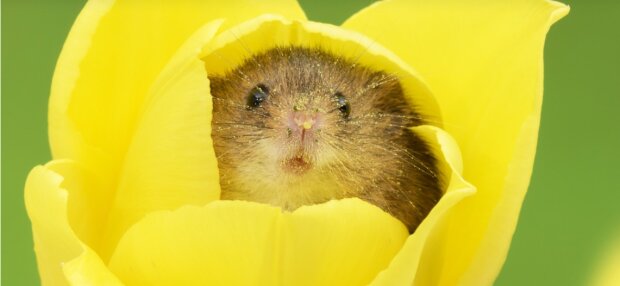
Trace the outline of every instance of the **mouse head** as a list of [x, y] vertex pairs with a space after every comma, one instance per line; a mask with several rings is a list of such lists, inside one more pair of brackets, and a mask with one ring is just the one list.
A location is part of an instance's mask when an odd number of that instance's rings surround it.
[[213, 134], [215, 150], [220, 167], [222, 188], [233, 192], [255, 192], [254, 196], [265, 196], [265, 200], [283, 199], [295, 209], [297, 200], [289, 196], [308, 196], [311, 191], [312, 197], [319, 201], [342, 197], [363, 187], [359, 182], [364, 181], [371, 183], [388, 164], [398, 164], [406, 151], [398, 142], [407, 128], [421, 122], [404, 99], [402, 89], [396, 76], [359, 66], [353, 61], [341, 58], [320, 50], [296, 47], [273, 49], [250, 58], [239, 67], [222, 76], [210, 76], [214, 106], [213, 119]]

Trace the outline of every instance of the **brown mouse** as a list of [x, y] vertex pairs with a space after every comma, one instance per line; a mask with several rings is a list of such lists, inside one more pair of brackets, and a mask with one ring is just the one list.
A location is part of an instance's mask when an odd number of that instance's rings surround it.
[[398, 77], [362, 66], [350, 59], [342, 58], [318, 48], [288, 47], [277, 47], [255, 55], [233, 70], [221, 75], [209, 75], [213, 100], [212, 136], [219, 167], [222, 199], [255, 201], [281, 207], [286, 210], [293, 210], [303, 205], [317, 204], [333, 199], [357, 197], [376, 205], [400, 220], [413, 232], [442, 195], [442, 184], [434, 155], [427, 143], [408, 128], [426, 123], [424, 119], [407, 103]]

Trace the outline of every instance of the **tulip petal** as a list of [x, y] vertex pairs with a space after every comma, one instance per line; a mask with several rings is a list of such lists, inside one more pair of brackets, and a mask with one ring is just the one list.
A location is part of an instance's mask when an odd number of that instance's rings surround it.
[[187, 207], [177, 210], [150, 214], [130, 228], [121, 240], [110, 262], [110, 268], [128, 285], [327, 285], [390, 285], [411, 285], [414, 281], [422, 285], [435, 277], [426, 273], [435, 271], [419, 264], [420, 259], [443, 259], [447, 250], [441, 240], [450, 227], [458, 203], [475, 192], [474, 188], [461, 178], [461, 161], [458, 147], [447, 133], [434, 126], [420, 126], [412, 129], [435, 147], [440, 159], [439, 168], [450, 179], [446, 193], [413, 235], [407, 237], [407, 231], [403, 224], [378, 208], [358, 199], [347, 199], [303, 207], [291, 213], [282, 213], [278, 208], [256, 203], [237, 201], [215, 201], [203, 207]]
[[69, 158], [83, 163], [108, 179], [109, 190], [114, 190], [124, 157], [141, 114], [149, 89], [158, 75], [186, 39], [204, 24], [219, 18], [226, 18], [224, 26], [230, 26], [268, 12], [280, 13], [294, 19], [305, 19], [304, 13], [295, 0], [256, 1], [252, 0], [232, 0], [226, 1], [208, 0], [200, 1], [182, 0], [178, 1], [150, 0], [92, 0], [87, 3], [74, 25], [66, 41], [55, 70], [49, 107], [49, 132], [53, 158]]
[[551, 25], [568, 13], [568, 7], [555, 2], [539, 0], [509, 1], [484, 0], [473, 2], [446, 0], [435, 2], [394, 0], [377, 2], [350, 18], [343, 26], [364, 33], [390, 49], [419, 71], [427, 81], [438, 100], [444, 120], [445, 129], [455, 138], [461, 148], [464, 165], [464, 177], [478, 188], [477, 195], [468, 199], [459, 206], [459, 213], [453, 217], [453, 226], [445, 239], [450, 259], [443, 261], [422, 261], [433, 265], [427, 268], [437, 269], [438, 278], [432, 281], [443, 285], [488, 285], [494, 280], [505, 258], [517, 220], [520, 207], [528, 185], [533, 163], [541, 110], [543, 64], [542, 55], [545, 36]]
[[[89, 256], [89, 269], [94, 270], [98, 278], [94, 281], [106, 281], [108, 285], [121, 285], [118, 281], [86, 243], [97, 244], [98, 226], [105, 220], [106, 212], [97, 205], [100, 195], [94, 176], [71, 161], [62, 161], [53, 161], [44, 166], [36, 166], [28, 176], [25, 189], [25, 199], [27, 211], [32, 223], [37, 261], [42, 285], [76, 285], [75, 281], [68, 275], [68, 281], [63, 272], [63, 262], [67, 273], [66, 266], [72, 264], [73, 259], [79, 260]], [[91, 285], [103, 285], [100, 283], [91, 283]]]
[[118, 240], [128, 227], [150, 212], [157, 210], [175, 209], [186, 204], [203, 205], [210, 201], [219, 199], [219, 174], [211, 137], [211, 114], [212, 106], [207, 75], [204, 65], [198, 56], [202, 49], [213, 36], [223, 21], [213, 21], [197, 31], [177, 53], [173, 59], [161, 73], [149, 92], [150, 96], [144, 104], [141, 118], [137, 124], [137, 128], [126, 154], [122, 171], [119, 177], [118, 189], [111, 207], [109, 220], [105, 236], [105, 245], [100, 252], [105, 261], [109, 257]]
[[89, 248], [85, 248], [84, 253], [75, 259], [63, 265], [63, 270], [66, 277], [70, 284], [74, 286], [97, 286], [101, 285], [112, 286], [120, 286], [124, 285], [107, 267], [96, 253]]
[[321, 205], [301, 207], [289, 216], [285, 216], [284, 225], [281, 231], [280, 269], [281, 285], [368, 285], [379, 271], [386, 268], [394, 256], [401, 248], [408, 235], [408, 231], [401, 222], [376, 207], [357, 199], [348, 199], [339, 201], [331, 201]]
[[110, 268], [128, 285], [250, 285], [252, 281], [265, 281], [264, 285], [271, 285], [270, 280], [273, 274], [273, 256], [276, 231], [275, 227], [280, 211], [276, 208], [254, 203], [216, 201], [204, 207], [187, 206], [172, 212], [161, 211], [149, 215], [128, 230], [110, 261]]
[[384, 268], [407, 236], [407, 230], [400, 222], [378, 208], [358, 199], [347, 199], [314, 206], [304, 207], [292, 213], [282, 213], [280, 209], [257, 203], [237, 201], [215, 201], [203, 207], [185, 207], [176, 211], [153, 213], [133, 226], [124, 236], [110, 262], [110, 267], [127, 285], [358, 285], [364, 285], [380, 270]]
[[406, 93], [412, 96], [409, 99], [419, 113], [424, 115], [434, 125], [441, 126], [441, 116], [435, 100], [427, 86], [413, 69], [391, 52], [375, 42], [358, 33], [346, 30], [336, 26], [321, 23], [290, 20], [278, 15], [264, 15], [243, 23], [219, 34], [209, 45], [205, 50], [202, 57], [210, 74], [224, 74], [239, 65], [251, 55], [257, 54], [276, 47], [284, 47], [293, 46], [320, 49], [368, 67], [383, 71], [398, 78]]
[[421, 262], [432, 260], [438, 263], [449, 259], [447, 255], [449, 250], [443, 242], [453, 222], [451, 218], [458, 214], [458, 204], [462, 204], [464, 200], [475, 193], [475, 188], [463, 179], [461, 155], [458, 146], [452, 137], [442, 130], [436, 127], [427, 125], [413, 128], [412, 130], [421, 136], [435, 148], [435, 152], [440, 159], [438, 165], [443, 174], [449, 179], [445, 194], [417, 229], [407, 240], [400, 251], [394, 258], [389, 267], [377, 276], [371, 285], [431, 285], [436, 284], [436, 275], [440, 268], [429, 267], [430, 264]]

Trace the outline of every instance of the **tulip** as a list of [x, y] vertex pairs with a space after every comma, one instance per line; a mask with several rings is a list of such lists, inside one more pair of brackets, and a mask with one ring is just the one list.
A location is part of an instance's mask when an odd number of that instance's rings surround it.
[[[295, 0], [253, 1], [249, 0], [191, 1], [90, 0], [79, 15], [65, 43], [54, 74], [49, 109], [49, 132], [53, 161], [33, 169], [26, 182], [25, 199], [32, 225], [39, 271], [43, 285], [489, 285], [494, 281], [505, 259], [532, 171], [542, 102], [544, 39], [551, 25], [568, 13], [568, 6], [543, 0], [461, 2], [454, 0], [429, 1], [397, 0], [377, 2], [353, 15], [341, 27], [308, 21]], [[413, 234], [409, 234], [403, 224], [377, 207], [354, 198], [301, 207], [291, 213], [260, 203], [220, 200], [218, 167], [212, 144], [210, 124], [212, 105], [207, 74], [230, 70], [252, 54], [280, 45], [319, 47], [345, 57], [356, 56], [361, 64], [399, 75], [407, 95], [433, 123], [411, 128], [434, 147], [447, 184], [443, 197]]]

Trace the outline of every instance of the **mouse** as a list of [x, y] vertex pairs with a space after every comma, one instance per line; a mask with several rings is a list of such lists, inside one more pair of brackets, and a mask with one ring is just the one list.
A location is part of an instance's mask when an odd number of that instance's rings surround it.
[[213, 105], [212, 122], [212, 139], [220, 175], [221, 199], [253, 201], [279, 207], [286, 211], [292, 211], [302, 206], [317, 204], [336, 199], [358, 198], [376, 206], [398, 219], [413, 233], [441, 197], [443, 189], [436, 156], [427, 142], [410, 128], [428, 123], [407, 99], [398, 76], [359, 64], [355, 59], [341, 56], [320, 48], [295, 46], [278, 46], [250, 56], [236, 67], [220, 74], [208, 75]]

